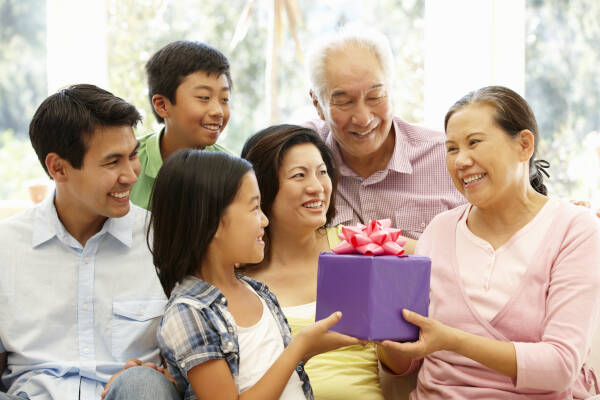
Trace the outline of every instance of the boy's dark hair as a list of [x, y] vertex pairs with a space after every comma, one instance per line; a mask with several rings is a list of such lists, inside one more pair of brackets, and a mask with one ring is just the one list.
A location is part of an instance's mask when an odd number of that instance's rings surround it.
[[216, 232], [225, 210], [233, 201], [237, 193], [244, 175], [253, 169], [251, 164], [245, 160], [220, 152], [210, 152], [193, 149], [183, 149], [171, 155], [160, 169], [155, 181], [151, 199], [152, 210], [147, 231], [147, 240], [161, 284], [168, 297], [175, 285], [187, 276], [198, 273], [207, 250]]
[[230, 90], [232, 90], [232, 82], [230, 74], [230, 66], [226, 57], [218, 50], [204, 43], [195, 41], [176, 41], [168, 44], [156, 52], [148, 61], [145, 66], [148, 80], [149, 99], [155, 116], [161, 124], [165, 120], [157, 114], [152, 103], [152, 97], [156, 94], [164, 95], [174, 105], [176, 100], [176, 90], [186, 76], [198, 71], [203, 71], [209, 74], [214, 73], [218, 76], [225, 74]]
[[[335, 199], [337, 190], [338, 176], [337, 164], [332, 152], [322, 139], [311, 129], [299, 126], [285, 124], [268, 127], [256, 133], [247, 140], [241, 152], [241, 157], [251, 162], [255, 171], [261, 195], [261, 208], [269, 220], [272, 216], [271, 212], [275, 198], [279, 190], [279, 171], [286, 152], [295, 145], [306, 143], [311, 143], [318, 149], [325, 164], [332, 183], [331, 197], [328, 210], [326, 214], [326, 225], [331, 223], [335, 214]], [[265, 245], [264, 260], [268, 261], [270, 257], [270, 233], [269, 226], [266, 226], [263, 238]]]
[[87, 144], [95, 129], [101, 127], [129, 126], [133, 127], [141, 120], [141, 116], [135, 107], [122, 99], [105, 90], [90, 84], [76, 84], [63, 89], [45, 99], [37, 109], [30, 123], [29, 132], [31, 143], [45, 171], [49, 175], [45, 162], [46, 156], [53, 152], [69, 162], [73, 168], [79, 169], [82, 165], [83, 159], [87, 150]]

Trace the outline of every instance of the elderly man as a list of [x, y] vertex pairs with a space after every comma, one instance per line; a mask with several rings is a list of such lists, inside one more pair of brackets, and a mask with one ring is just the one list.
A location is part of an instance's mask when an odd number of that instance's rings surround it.
[[454, 187], [445, 167], [445, 138], [442, 133], [411, 124], [393, 115], [390, 89], [393, 70], [393, 57], [386, 37], [376, 32], [346, 30], [318, 43], [309, 57], [310, 96], [321, 120], [306, 124], [320, 134], [333, 151], [340, 165], [340, 177], [336, 202], [337, 213], [333, 224], [367, 223], [370, 219], [390, 218], [396, 227], [401, 228], [408, 239], [406, 250], [412, 254], [415, 242], [433, 217], [442, 211], [453, 208], [466, 201]]

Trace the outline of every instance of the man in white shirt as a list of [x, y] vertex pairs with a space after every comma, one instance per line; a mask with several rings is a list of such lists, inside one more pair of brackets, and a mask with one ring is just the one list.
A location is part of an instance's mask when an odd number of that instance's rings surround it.
[[166, 303], [166, 298], [156, 274], [145, 238], [145, 211], [129, 204], [129, 193], [139, 174], [140, 166], [137, 154], [138, 143], [132, 128], [141, 118], [135, 107], [108, 92], [93, 85], [74, 85], [48, 97], [37, 110], [30, 125], [30, 139], [44, 169], [55, 182], [56, 191], [39, 205], [0, 223], [0, 356], [3, 386], [7, 393], [0, 393], [0, 399], [109, 399], [180, 398], [162, 367], [156, 339], [156, 328]]

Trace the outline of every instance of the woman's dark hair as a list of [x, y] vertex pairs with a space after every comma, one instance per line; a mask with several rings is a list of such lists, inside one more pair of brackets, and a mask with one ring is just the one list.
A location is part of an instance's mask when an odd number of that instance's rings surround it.
[[172, 154], [160, 169], [155, 181], [151, 198], [152, 209], [147, 232], [147, 240], [161, 284], [168, 297], [175, 285], [187, 276], [196, 274], [199, 270], [209, 245], [213, 239], [226, 208], [233, 202], [244, 175], [253, 169], [251, 164], [245, 160], [220, 152], [213, 152], [191, 149], [185, 149]]
[[[275, 125], [262, 130], [256, 133], [247, 140], [242, 150], [241, 157], [251, 162], [254, 168], [261, 194], [262, 201], [261, 207], [266, 216], [270, 219], [273, 204], [279, 189], [279, 170], [285, 154], [293, 146], [305, 143], [311, 143], [318, 149], [325, 164], [332, 183], [331, 199], [326, 216], [326, 224], [330, 223], [335, 215], [335, 197], [337, 189], [338, 177], [337, 164], [331, 151], [321, 138], [311, 129], [293, 125]], [[270, 256], [269, 237], [270, 231], [267, 225], [263, 239], [265, 243], [265, 260], [269, 260]]]
[[448, 111], [445, 116], [444, 127], [446, 131], [449, 120], [454, 113], [464, 107], [476, 103], [484, 103], [493, 106], [496, 110], [494, 118], [495, 123], [511, 138], [516, 138], [521, 131], [526, 129], [532, 132], [534, 139], [534, 151], [529, 161], [529, 175], [530, 183], [535, 190], [543, 195], [547, 195], [547, 189], [543, 182], [543, 175], [550, 176], [546, 170], [549, 166], [548, 161], [535, 158], [538, 144], [538, 127], [536, 119], [533, 112], [525, 99], [511, 89], [501, 86], [488, 86], [469, 93], [457, 101]]

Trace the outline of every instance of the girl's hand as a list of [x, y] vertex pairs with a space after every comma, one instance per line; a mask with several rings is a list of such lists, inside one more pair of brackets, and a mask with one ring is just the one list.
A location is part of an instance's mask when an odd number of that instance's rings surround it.
[[359, 344], [364, 345], [368, 342], [353, 337], [329, 330], [333, 326], [341, 319], [342, 313], [338, 311], [333, 313], [328, 317], [318, 321], [311, 325], [301, 330], [293, 340], [298, 345], [302, 346], [303, 361], [305, 362], [315, 355], [342, 347]]
[[419, 340], [415, 342], [408, 342], [402, 343], [386, 340], [381, 343], [388, 355], [392, 357], [396, 354], [415, 359], [419, 359], [439, 350], [453, 350], [456, 340], [456, 334], [455, 329], [447, 326], [437, 321], [420, 315], [420, 314], [404, 309], [403, 316], [406, 321], [418, 326], [420, 329]]

